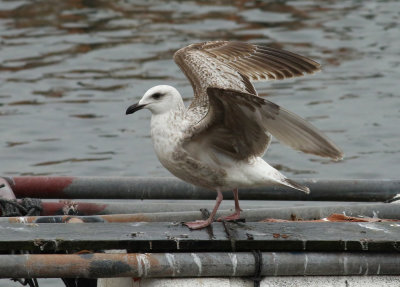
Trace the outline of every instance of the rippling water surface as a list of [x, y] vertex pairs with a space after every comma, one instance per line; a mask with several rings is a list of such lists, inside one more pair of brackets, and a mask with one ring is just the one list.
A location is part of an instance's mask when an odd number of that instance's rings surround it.
[[24, 175], [168, 176], [154, 155], [149, 134], [149, 112], [145, 111], [129, 117], [125, 116], [126, 107], [139, 99], [146, 90], [155, 84], [170, 84], [176, 86], [189, 102], [192, 94], [191, 86], [170, 57], [178, 48], [194, 42], [219, 39], [249, 41], [287, 49], [310, 57], [323, 64], [323, 71], [313, 76], [256, 84], [260, 94], [267, 95], [271, 100], [304, 117], [329, 135], [344, 150], [346, 157], [342, 162], [336, 162], [298, 153], [274, 141], [265, 157], [269, 162], [291, 177], [348, 178], [399, 178], [398, 164], [400, 159], [400, 94], [399, 90], [400, 68], [400, 5], [398, 1], [279, 1], [267, 3], [246, 1], [115, 1], [60, 1], [56, 0], [14, 1], [0, 0], [0, 174], [5, 176]]
[[268, 3], [241, 1], [217, 1], [213, 4], [207, 1], [11, 1], [0, 0], [0, 7], [0, 132], [0, 174], [8, 176], [21, 175], [167, 176], [168, 172], [161, 167], [153, 152], [149, 132], [149, 112], [143, 111], [127, 118], [124, 113], [127, 106], [138, 100], [149, 87], [158, 84], [171, 84], [177, 87], [189, 103], [192, 93], [190, 85], [171, 58], [177, 49], [190, 43], [218, 39], [249, 41], [287, 49], [310, 57], [323, 64], [323, 71], [315, 75], [289, 80], [257, 83], [258, 92], [269, 96], [271, 100], [306, 118], [330, 136], [345, 152], [346, 158], [339, 163], [296, 152], [274, 141], [266, 156], [267, 160], [290, 177], [353, 178], [398, 178], [398, 164], [400, 157], [400, 98], [399, 94], [400, 34], [400, 4], [396, 1], [373, 2], [369, 1], [280, 1]]

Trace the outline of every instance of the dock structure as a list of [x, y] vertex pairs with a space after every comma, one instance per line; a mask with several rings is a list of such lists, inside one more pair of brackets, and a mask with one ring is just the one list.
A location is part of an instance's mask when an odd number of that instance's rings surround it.
[[[0, 178], [0, 255], [0, 278], [65, 278], [95, 279], [102, 278], [136, 278], [128, 286], [133, 286], [139, 280], [162, 280], [157, 278], [194, 278], [203, 277], [212, 280], [227, 278], [247, 278], [246, 284], [271, 281], [273, 276], [314, 276], [368, 276], [379, 281], [396, 279], [400, 272], [400, 204], [395, 202], [400, 191], [400, 181], [383, 180], [296, 180], [310, 186], [312, 191], [310, 197], [279, 187], [241, 191], [240, 195], [245, 219], [234, 222], [215, 222], [209, 227], [199, 230], [189, 230], [182, 222], [207, 217], [207, 207], [212, 206], [216, 194], [201, 190], [174, 179], [37, 177]], [[226, 215], [231, 212], [226, 201], [218, 215]], [[99, 281], [99, 286], [110, 286], [103, 281]], [[80, 286], [85, 286], [83, 281], [75, 281]], [[290, 200], [285, 200], [285, 193]]]

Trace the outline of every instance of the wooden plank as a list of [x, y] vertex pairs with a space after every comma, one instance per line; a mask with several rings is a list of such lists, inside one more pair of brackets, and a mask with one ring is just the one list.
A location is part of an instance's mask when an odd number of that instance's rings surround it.
[[214, 251], [249, 251], [253, 250], [270, 251], [363, 251], [367, 252], [380, 251], [400, 251], [400, 224], [388, 222], [370, 223], [362, 223], [350, 222], [342, 223], [322, 222], [318, 223], [302, 222], [262, 223], [225, 223], [214, 223], [211, 228], [192, 231], [180, 224], [172, 223], [138, 223], [91, 223], [69, 224], [20, 224], [0, 223], [0, 250], [28, 250], [51, 253], [56, 251], [71, 250], [78, 250], [127, 249], [131, 252], [177, 252]]

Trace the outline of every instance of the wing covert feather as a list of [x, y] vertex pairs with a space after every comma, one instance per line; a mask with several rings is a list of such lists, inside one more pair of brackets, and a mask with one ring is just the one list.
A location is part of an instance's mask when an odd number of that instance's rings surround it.
[[247, 43], [230, 41], [213, 41], [200, 43], [190, 45], [179, 50], [174, 55], [174, 60], [184, 73], [193, 86], [195, 98], [191, 106], [202, 105], [206, 104], [208, 99], [206, 91], [208, 87], [216, 87], [235, 90], [252, 94], [257, 95], [256, 91], [251, 82], [258, 81], [264, 81], [273, 79], [277, 80], [301, 76], [308, 73], [311, 74], [320, 70], [320, 64], [303, 56], [287, 51], [264, 46]]
[[236, 159], [241, 160], [255, 156], [261, 156], [265, 151], [270, 141], [269, 132], [280, 141], [294, 149], [307, 153], [330, 158], [337, 160], [342, 158], [343, 154], [338, 147], [321, 132], [305, 120], [298, 116], [271, 102], [259, 97], [247, 93], [211, 87], [206, 90], [209, 97], [209, 107], [207, 115], [196, 125], [192, 127], [191, 133], [192, 135], [191, 140], [201, 139], [215, 149]]

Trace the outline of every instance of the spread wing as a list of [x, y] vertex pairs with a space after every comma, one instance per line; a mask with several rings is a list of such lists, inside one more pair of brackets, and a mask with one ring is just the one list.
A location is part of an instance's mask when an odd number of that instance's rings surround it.
[[195, 125], [190, 128], [190, 137], [185, 146], [194, 153], [198, 150], [199, 145], [206, 145], [239, 161], [254, 156], [261, 156], [269, 144], [270, 138], [269, 132], [283, 143], [303, 152], [336, 159], [342, 158], [342, 152], [324, 135], [308, 122], [296, 115], [267, 100], [259, 98], [251, 82], [273, 79], [282, 79], [300, 76], [306, 73], [314, 73], [320, 69], [320, 65], [310, 59], [287, 51], [241, 42], [216, 41], [194, 44], [190, 45], [179, 50], [174, 54], [174, 60], [189, 79], [193, 87], [195, 97], [189, 109], [201, 106], [203, 111]]
[[190, 107], [207, 104], [208, 98], [206, 91], [208, 87], [216, 87], [235, 90], [252, 94], [257, 95], [254, 87], [251, 82], [254, 81], [263, 81], [271, 79], [282, 79], [300, 76], [306, 73], [314, 73], [320, 69], [320, 65], [316, 62], [303, 56], [286, 51], [263, 46], [240, 42], [218, 41], [214, 41], [189, 45], [179, 50], [174, 55], [174, 60], [190, 81], [193, 87], [195, 98]]
[[269, 101], [251, 94], [234, 90], [223, 89], [211, 87], [207, 89], [207, 93], [209, 100], [209, 107], [207, 115], [196, 125], [192, 127], [190, 142], [200, 143], [202, 145], [207, 145], [215, 150], [238, 160], [242, 160], [254, 156], [261, 156], [264, 152], [269, 142], [269, 137], [268, 132], [270, 133], [283, 143], [297, 150], [308, 153], [337, 160], [343, 157], [342, 152], [321, 132], [308, 122], [296, 115]]

